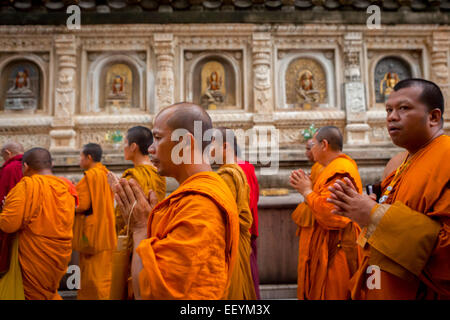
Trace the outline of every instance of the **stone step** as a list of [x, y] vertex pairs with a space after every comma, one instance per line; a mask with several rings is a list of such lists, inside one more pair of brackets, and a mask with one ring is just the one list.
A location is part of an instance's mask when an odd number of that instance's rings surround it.
[[265, 284], [260, 286], [260, 292], [261, 300], [297, 300], [297, 284]]

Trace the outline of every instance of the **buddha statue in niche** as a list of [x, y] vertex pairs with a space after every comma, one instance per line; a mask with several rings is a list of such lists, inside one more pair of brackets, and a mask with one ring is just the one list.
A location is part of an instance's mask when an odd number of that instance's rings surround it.
[[395, 86], [399, 81], [399, 77], [397, 73], [391, 72], [387, 72], [384, 76], [383, 80], [380, 83], [380, 94], [384, 96], [385, 100], [387, 99], [392, 92]]
[[319, 102], [320, 94], [319, 90], [315, 90], [315, 82], [313, 74], [308, 70], [304, 70], [300, 75], [296, 89], [297, 94], [301, 101], [307, 103], [315, 103]]
[[38, 105], [38, 92], [39, 80], [37, 67], [35, 67], [29, 63], [22, 63], [13, 67], [9, 73], [8, 82], [8, 88], [5, 93], [5, 102], [4, 107], [5, 111], [18, 111], [23, 110], [34, 111]]

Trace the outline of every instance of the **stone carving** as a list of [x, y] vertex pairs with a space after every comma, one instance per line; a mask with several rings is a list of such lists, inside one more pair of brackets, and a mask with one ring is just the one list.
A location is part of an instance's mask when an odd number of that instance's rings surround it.
[[374, 80], [376, 103], [384, 103], [387, 99], [389, 95], [396, 83], [400, 80], [412, 77], [411, 69], [407, 62], [400, 58], [393, 56], [389, 56], [379, 61], [375, 68]]
[[106, 78], [104, 92], [105, 96], [106, 108], [110, 113], [116, 113], [120, 111], [120, 109], [127, 108], [131, 108], [133, 105], [132, 99], [133, 83], [133, 77], [131, 69], [125, 64], [119, 63], [120, 64], [115, 64], [110, 67], [109, 68], [106, 73]]
[[157, 62], [156, 87], [156, 100], [157, 110], [174, 103], [174, 70], [173, 72], [174, 64], [174, 51], [173, 34], [154, 34], [154, 46]]
[[326, 82], [325, 72], [318, 62], [313, 59], [307, 58], [299, 58], [290, 63], [285, 75], [286, 97], [287, 104], [291, 107], [299, 107], [308, 110], [318, 106], [321, 103], [325, 103], [327, 99]]
[[203, 66], [201, 73], [202, 90], [201, 103], [202, 106], [207, 109], [216, 109], [224, 103], [226, 95], [226, 89], [224, 85], [225, 84], [226, 76], [225, 71], [223, 66], [220, 62], [214, 61], [210, 61]]
[[21, 61], [23, 62], [14, 63], [9, 67], [5, 73], [7, 76], [7, 83], [4, 105], [4, 110], [9, 111], [28, 110], [35, 111], [38, 107], [40, 96], [40, 75], [38, 67], [34, 63]]
[[59, 73], [58, 86], [56, 90], [56, 97], [55, 101], [56, 105], [55, 113], [55, 117], [59, 118], [70, 119], [74, 113], [75, 101], [75, 94], [74, 83], [75, 70], [71, 68], [62, 68]]

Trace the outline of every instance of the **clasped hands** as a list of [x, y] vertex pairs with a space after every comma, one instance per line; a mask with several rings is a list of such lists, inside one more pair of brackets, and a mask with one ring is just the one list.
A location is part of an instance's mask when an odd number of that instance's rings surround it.
[[129, 215], [132, 214], [132, 222], [130, 225], [130, 231], [142, 230], [147, 228], [147, 223], [149, 214], [158, 202], [157, 197], [154, 191], [150, 189], [148, 196], [146, 196], [136, 180], [132, 179], [128, 180], [122, 178], [112, 187], [115, 194], [115, 199], [122, 213], [124, 220], [128, 222]]

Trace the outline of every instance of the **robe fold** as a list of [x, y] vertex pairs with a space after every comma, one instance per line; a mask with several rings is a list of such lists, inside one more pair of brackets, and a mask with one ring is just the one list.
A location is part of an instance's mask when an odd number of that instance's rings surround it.
[[0, 170], [0, 210], [1, 210], [3, 202], [7, 195], [10, 190], [21, 180], [23, 176], [22, 169], [22, 159], [23, 155], [21, 154], [13, 157], [7, 160], [3, 165]]
[[350, 299], [350, 293], [349, 280], [358, 268], [361, 260], [361, 251], [355, 243], [360, 231], [359, 226], [348, 218], [330, 213], [335, 207], [326, 201], [330, 194], [328, 187], [332, 186], [337, 179], [350, 178], [360, 194], [362, 190], [362, 185], [357, 166], [355, 162], [345, 154], [341, 154], [324, 168], [319, 175], [313, 187], [313, 191], [306, 197], [305, 202], [300, 204], [293, 213], [292, 217], [299, 227], [298, 287], [297, 291], [298, 299], [319, 300], [323, 299], [332, 300]]
[[107, 176], [108, 170], [101, 163], [97, 163], [94, 167], [86, 171], [84, 176], [76, 186], [80, 202], [77, 211], [76, 219], [81, 219], [82, 240], [88, 248], [78, 247], [81, 239], [74, 239], [74, 250], [80, 251], [81, 287], [78, 293], [78, 299], [96, 300], [99, 299], [109, 299], [112, 273], [112, 254], [117, 244], [117, 239], [115, 227], [114, 204], [113, 193], [107, 181]]
[[[128, 180], [132, 179], [136, 180], [144, 192], [146, 197], [151, 189], [155, 192], [159, 202], [165, 198], [166, 194], [166, 179], [158, 174], [155, 168], [151, 165], [138, 165], [133, 168], [129, 168], [122, 174], [122, 178], [124, 178]], [[127, 222], [124, 221], [119, 207], [116, 207], [115, 211], [116, 221], [116, 227], [118, 234], [125, 234], [126, 231], [125, 227]]]
[[29, 300], [46, 299], [61, 299], [57, 291], [61, 279], [65, 274], [71, 258], [74, 215], [75, 211], [76, 195], [73, 188], [64, 180], [51, 175], [34, 175], [30, 177], [25, 177], [8, 193], [3, 210], [0, 214], [0, 230], [9, 233], [18, 232], [19, 240], [19, 262], [21, 266], [25, 298]]
[[249, 204], [250, 191], [245, 174], [238, 164], [226, 164], [221, 166], [217, 172], [226, 183], [231, 191], [237, 204], [240, 228], [239, 245], [239, 251], [237, 263], [232, 275], [231, 282], [225, 299], [234, 300], [252, 300], [256, 299], [256, 295], [252, 275], [250, 263], [251, 247], [251, 235], [249, 230], [252, 224], [252, 216]]
[[238, 253], [239, 231], [239, 219], [235, 200], [225, 182], [215, 172], [202, 172], [193, 175], [184, 181], [176, 190], [157, 205], [149, 215], [148, 228], [148, 238], [141, 241], [136, 250], [142, 261], [143, 268], [139, 275], [140, 296], [145, 299], [223, 299], [229, 284]]
[[[442, 135], [431, 142], [412, 157], [410, 165], [403, 171], [386, 201], [372, 210], [372, 215], [380, 217], [373, 232], [365, 237], [366, 241], [364, 255], [364, 261], [352, 280], [352, 299], [450, 299], [450, 161], [450, 137]], [[367, 288], [367, 280], [373, 273], [367, 273], [367, 269], [371, 264], [380, 267], [380, 288]], [[388, 187], [395, 175], [395, 170], [381, 183], [383, 191]]]
[[253, 221], [252, 225], [250, 229], [251, 237], [251, 246], [252, 248], [250, 258], [250, 263], [252, 275], [255, 291], [256, 297], [259, 301], [260, 297], [259, 282], [259, 273], [257, 261], [257, 238], [259, 234], [258, 227], [258, 211], [259, 189], [259, 184], [255, 173], [255, 169], [253, 165], [247, 161], [243, 161], [238, 163], [241, 168], [244, 172], [246, 176], [248, 184], [250, 188], [250, 207], [252, 214]]

